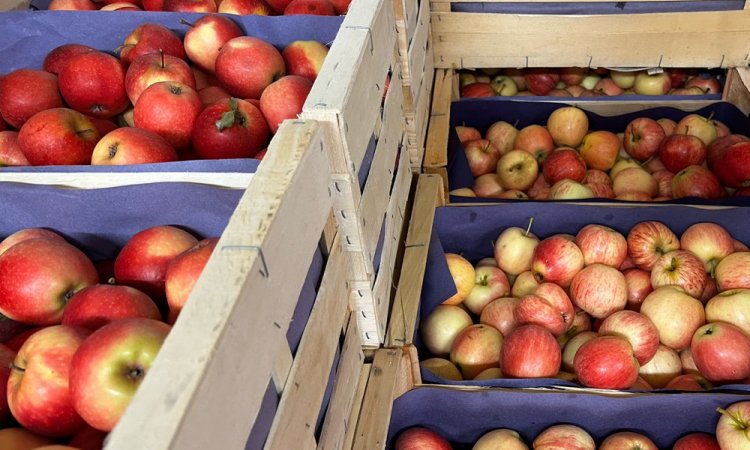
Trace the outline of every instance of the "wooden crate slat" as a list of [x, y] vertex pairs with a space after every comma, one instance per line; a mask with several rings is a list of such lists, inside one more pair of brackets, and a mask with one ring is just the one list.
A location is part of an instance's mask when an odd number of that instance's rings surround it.
[[[286, 341], [286, 334], [299, 293], [326, 220], [331, 201], [326, 174], [329, 162], [321, 144], [319, 127], [315, 122], [286, 121], [270, 145], [269, 153], [241, 200], [182, 313], [163, 345], [159, 356], [132, 403], [108, 439], [108, 449], [158, 448], [165, 449], [208, 448], [242, 448], [256, 416], [281, 347]], [[233, 420], [215, 421], [230, 414]]]
[[287, 345], [283, 345], [277, 356], [272, 373], [272, 377], [277, 393], [281, 394], [285, 388], [293, 363], [293, 357], [288, 344]]
[[[348, 449], [352, 448], [356, 432], [362, 405], [369, 378], [371, 372], [372, 364], [366, 363], [361, 369], [354, 401], [354, 406], [351, 411], [348, 422], [348, 427], [344, 439], [343, 448]], [[327, 450], [328, 447], [324, 446], [325, 443], [321, 437], [321, 443], [319, 446], [319, 450]]]
[[750, 115], [750, 69], [746, 68], [734, 68], [729, 71], [723, 94], [723, 100], [731, 102], [741, 110], [746, 115]]
[[438, 69], [435, 74], [434, 81], [433, 98], [431, 108], [427, 133], [427, 138], [425, 150], [424, 165], [425, 168], [445, 167], [447, 164], [447, 156], [446, 151], [448, 143], [448, 136], [450, 117], [450, 107], [451, 103], [454, 99], [453, 92], [453, 86], [455, 75], [455, 71], [448, 69]]

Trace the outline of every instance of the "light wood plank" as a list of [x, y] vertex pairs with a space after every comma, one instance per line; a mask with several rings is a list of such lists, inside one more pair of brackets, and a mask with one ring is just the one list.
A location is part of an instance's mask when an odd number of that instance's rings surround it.
[[[118, 425], [109, 436], [107, 448], [111, 450], [152, 449], [169, 449], [242, 448], [255, 419], [281, 347], [286, 341], [286, 334], [299, 293], [326, 220], [331, 201], [326, 174], [329, 162], [320, 144], [319, 128], [315, 122], [286, 121], [272, 140], [268, 155], [240, 202], [184, 309], [163, 345], [154, 365]], [[233, 420], [215, 420], [229, 415]]]
[[747, 68], [734, 68], [729, 70], [727, 80], [723, 94], [723, 99], [730, 102], [739, 108], [746, 115], [750, 114], [750, 70]]
[[277, 394], [281, 394], [284, 390], [293, 364], [293, 359], [291, 351], [288, 345], [282, 345], [282, 349], [280, 350], [273, 368], [272, 377], [276, 390]]
[[[348, 427], [345, 434], [343, 448], [348, 449], [352, 448], [354, 439], [355, 437], [363, 400], [371, 371], [372, 364], [363, 364], [360, 374], [355, 395], [354, 403], [350, 415], [348, 422]], [[319, 450], [326, 450], [328, 449], [320, 444]], [[321, 439], [321, 444], [323, 443]]]
[[410, 85], [412, 95], [415, 100], [418, 98], [424, 76], [427, 57], [432, 58], [431, 52], [428, 54], [429, 39], [430, 33], [430, 12], [427, 2], [423, 2], [420, 8], [414, 36], [410, 43], [408, 53], [408, 80], [403, 83]]
[[453, 92], [453, 85], [454, 71], [450, 69], [438, 69], [435, 73], [432, 105], [427, 132], [427, 140], [425, 149], [424, 166], [426, 168], [446, 167], [447, 163], [447, 154], [446, 152], [448, 141], [450, 121], [450, 108]]
[[416, 327], [416, 322], [419, 306], [434, 218], [436, 205], [441, 204], [442, 200], [439, 196], [442, 180], [436, 175], [423, 175], [419, 177], [415, 193], [414, 203], [409, 223], [401, 273], [392, 311], [385, 346], [391, 348], [402, 347], [412, 343]]

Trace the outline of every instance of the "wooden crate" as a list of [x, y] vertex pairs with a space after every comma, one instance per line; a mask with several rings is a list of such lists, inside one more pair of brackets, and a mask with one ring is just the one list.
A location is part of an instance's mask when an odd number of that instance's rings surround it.
[[[577, 15], [514, 14], [453, 12], [451, 6], [475, 0], [431, 0], [433, 48], [436, 68], [534, 67], [746, 67], [750, 60], [745, 43], [750, 39], [750, 2], [745, 2], [743, 10], [698, 12], [635, 14]], [[507, 0], [479, 0], [475, 3], [500, 3]]]
[[[315, 84], [305, 104], [301, 117], [320, 121], [323, 125], [326, 148], [330, 150], [334, 211], [349, 271], [351, 307], [356, 314], [363, 345], [376, 347], [383, 341], [386, 320], [392, 292], [391, 288], [410, 177], [408, 154], [405, 165], [401, 162], [404, 145], [404, 95], [400, 66], [396, 57], [396, 28], [391, 1], [380, 0], [369, 2], [355, 2], [347, 15]], [[383, 101], [384, 88], [390, 74], [389, 87]], [[378, 242], [383, 243], [380, 253]]]
[[27, 10], [32, 2], [29, 0], [6, 0], [0, 3], [0, 12], [5, 11]]
[[163, 449], [218, 448], [243, 448], [272, 375], [283, 379], [283, 367], [289, 367], [289, 353], [286, 334], [311, 257], [317, 246], [332, 204], [327, 178], [328, 162], [319, 125], [310, 121], [286, 121], [273, 140], [269, 154], [244, 194], [181, 315], [164, 344], [154, 365], [122, 419], [108, 438], [107, 449], [157, 448]]
[[[443, 178], [446, 200], [448, 193], [448, 143], [451, 119], [451, 103], [459, 100], [457, 71], [450, 69], [437, 69], [435, 77], [428, 128], [423, 171], [439, 175]], [[616, 100], [610, 101], [578, 101], [568, 98], [560, 98], [560, 102], [574, 105], [601, 115], [618, 115], [653, 107], [668, 106], [688, 111], [696, 110], [716, 102], [718, 100], [675, 100], [644, 101]], [[750, 114], [750, 70], [746, 68], [733, 68], [727, 71], [727, 79], [722, 96], [722, 100], [734, 104], [745, 114]]]

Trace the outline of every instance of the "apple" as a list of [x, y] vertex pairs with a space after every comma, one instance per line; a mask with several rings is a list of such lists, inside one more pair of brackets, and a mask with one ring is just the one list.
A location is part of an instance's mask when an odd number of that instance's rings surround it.
[[98, 10], [102, 11], [141, 11], [141, 9], [134, 4], [124, 1], [122, 2], [110, 3], [103, 6]]
[[171, 81], [161, 81], [148, 86], [140, 95], [134, 109], [134, 122], [136, 127], [151, 131], [161, 136], [175, 149], [181, 149], [188, 146], [195, 121], [203, 108], [200, 98], [195, 90], [188, 85]]
[[252, 157], [266, 145], [269, 137], [269, 128], [260, 110], [249, 102], [231, 97], [215, 103], [203, 109], [195, 121], [191, 139], [193, 148], [200, 157], [204, 159], [235, 158]]
[[556, 283], [563, 287], [569, 287], [574, 277], [584, 266], [583, 254], [576, 244], [570, 240], [560, 235], [555, 235], [541, 240], [534, 250], [531, 267], [537, 280], [542, 281], [547, 281]]
[[477, 197], [488, 198], [497, 198], [504, 190], [501, 184], [500, 179], [496, 173], [489, 173], [487, 174], [481, 175], [474, 180], [474, 185], [472, 188]]
[[[0, 386], [7, 386], [11, 371], [11, 366], [16, 357], [16, 352], [4, 345], [0, 344]], [[0, 392], [0, 423], [6, 423], [12, 417], [8, 402], [6, 389], [2, 389]]]
[[601, 444], [598, 450], [658, 450], [658, 448], [651, 439], [641, 434], [628, 431], [623, 431], [608, 435]]
[[554, 89], [560, 79], [560, 77], [556, 70], [544, 68], [532, 68], [525, 71], [524, 78], [526, 87], [532, 94], [542, 96], [546, 95], [553, 89]]
[[587, 174], [587, 170], [585, 162], [579, 153], [571, 148], [561, 147], [549, 154], [544, 161], [542, 168], [542, 172], [546, 181], [552, 185], [563, 179], [570, 179], [579, 183], [583, 181]]
[[91, 165], [119, 165], [170, 162], [178, 160], [177, 154], [174, 148], [163, 138], [157, 134], [142, 128], [123, 127], [118, 128], [102, 137], [94, 148], [91, 159]]
[[628, 89], [633, 88], [635, 83], [636, 73], [631, 71], [623, 71], [612, 70], [610, 73], [610, 77], [615, 84], [622, 89]]
[[42, 70], [26, 69], [19, 69], [0, 77], [0, 113], [5, 121], [14, 128], [18, 129], [33, 115], [44, 110], [63, 106], [63, 100], [58, 89], [58, 79], [55, 75]]
[[551, 135], [556, 145], [561, 146], [578, 147], [581, 143], [588, 130], [589, 125], [588, 118], [582, 109], [570, 106], [555, 109], [547, 120], [547, 128]]
[[516, 327], [518, 323], [515, 311], [521, 299], [517, 297], [502, 297], [494, 300], [487, 305], [481, 312], [479, 322], [483, 324], [489, 325], [500, 331], [503, 336], [506, 336]]
[[638, 377], [639, 364], [627, 339], [617, 336], [599, 336], [582, 344], [576, 353], [574, 359], [574, 365], [575, 373], [581, 383], [587, 387], [605, 389], [626, 389], [631, 387], [636, 381]]
[[712, 273], [719, 261], [730, 254], [734, 251], [733, 239], [723, 226], [713, 223], [704, 222], [691, 225], [685, 230], [680, 238], [680, 247], [693, 253], [704, 265], [706, 272]]
[[685, 86], [688, 88], [693, 87], [697, 87], [701, 89], [704, 93], [709, 94], [721, 94], [721, 86], [719, 82], [716, 77], [708, 74], [699, 74], [699, 75], [692, 77], [686, 81]]
[[596, 263], [607, 265], [612, 267], [619, 268], [625, 259], [628, 251], [627, 242], [624, 236], [617, 231], [607, 226], [596, 224], [588, 224], [579, 230], [575, 240], [583, 255], [585, 265], [590, 265]]
[[470, 141], [474, 140], [478, 140], [482, 139], [482, 135], [476, 128], [467, 126], [456, 126], [455, 130], [460, 142], [462, 145]]
[[494, 248], [494, 256], [499, 266], [506, 274], [513, 275], [518, 275], [531, 269], [535, 250], [539, 242], [539, 238], [530, 232], [533, 223], [533, 219], [531, 219], [528, 226], [525, 230], [518, 227], [509, 227], [503, 230], [495, 241]]
[[120, 61], [116, 58], [104, 52], [95, 51], [80, 54], [73, 56], [68, 63], [61, 68], [59, 75], [58, 83], [60, 92], [67, 105], [80, 112], [99, 118], [110, 118], [124, 111], [128, 106], [129, 102], [125, 87], [125, 71]]
[[539, 200], [548, 199], [551, 187], [544, 178], [543, 174], [539, 173], [531, 187], [526, 190], [528, 197], [532, 199]]
[[679, 353], [682, 365], [682, 374], [700, 374], [699, 370], [698, 370], [693, 357], [691, 349], [689, 347], [682, 350]]
[[631, 168], [642, 168], [640, 164], [636, 161], [631, 158], [620, 158], [608, 172], [610, 178], [613, 179], [617, 176], [618, 173], [626, 169]]
[[575, 274], [570, 284], [571, 299], [574, 304], [595, 318], [605, 318], [615, 312], [625, 308], [627, 301], [627, 285], [623, 274], [618, 269], [602, 264], [596, 263], [587, 266]]
[[449, 191], [449, 195], [451, 196], [468, 197], [477, 197], [477, 196], [474, 191], [470, 188], [466, 187], [462, 188], [460, 188]]
[[609, 131], [599, 130], [588, 133], [584, 137], [579, 148], [580, 154], [586, 165], [590, 169], [596, 169], [604, 171], [610, 170], [616, 161], [620, 147], [620, 141], [616, 135]]
[[475, 284], [463, 302], [463, 303], [473, 314], [480, 315], [483, 309], [492, 301], [510, 294], [510, 284], [504, 272], [497, 267], [484, 266], [475, 268]]
[[222, 46], [215, 61], [216, 76], [224, 88], [235, 97], [260, 99], [263, 91], [266, 87], [286, 74], [284, 62], [282, 55], [274, 46], [259, 38], [248, 36], [240, 36], [229, 40]]
[[501, 448], [507, 450], [528, 450], [528, 446], [524, 442], [522, 437], [516, 431], [509, 429], [494, 429], [482, 435], [478, 441], [473, 445], [472, 450], [492, 450]]
[[642, 167], [646, 169], [649, 173], [653, 174], [659, 171], [668, 171], [659, 158], [652, 158], [642, 163]]
[[467, 312], [463, 309], [457, 306], [451, 305], [439, 305], [433, 310], [421, 324], [421, 336], [425, 345], [432, 354], [441, 357], [445, 357], [449, 356], [452, 344], [458, 334], [464, 329], [472, 325], [473, 321]]
[[169, 308], [169, 322], [173, 324], [181, 310], [184, 306], [188, 299], [192, 290], [215, 248], [218, 242], [218, 238], [208, 238], [200, 241], [194, 246], [174, 258], [168, 265], [165, 276], [165, 292], [167, 301]]
[[750, 426], [747, 418], [750, 417], [750, 401], [741, 401], [733, 404], [726, 408], [717, 408], [720, 415], [716, 428], [716, 438], [721, 449], [728, 449], [747, 450], [750, 446], [750, 438], [747, 431]]
[[197, 239], [188, 232], [173, 226], [164, 225], [147, 228], [133, 235], [122, 248], [115, 259], [114, 270], [117, 283], [133, 287], [142, 291], [159, 304], [165, 297], [164, 291], [166, 271], [171, 260], [198, 243]]
[[672, 182], [674, 177], [673, 173], [665, 169], [663, 170], [658, 170], [651, 173], [652, 177], [656, 181], [657, 185], [657, 197], [664, 197], [670, 199], [673, 197], [672, 186]]
[[717, 287], [720, 292], [733, 289], [750, 289], [750, 252], [746, 251], [736, 251], [721, 260], [717, 265], [715, 271], [715, 278], [717, 283]]
[[472, 379], [486, 369], [499, 366], [500, 352], [503, 341], [503, 336], [498, 330], [488, 325], [476, 324], [467, 327], [456, 336], [451, 347], [450, 359], [460, 370], [464, 379]]
[[586, 199], [595, 197], [594, 192], [589, 186], [570, 179], [561, 179], [550, 188], [549, 194], [549, 198], [555, 200], [563, 200]]
[[[648, 363], [655, 355], [659, 347], [659, 336], [658, 331], [653, 323], [649, 318], [644, 315], [634, 311], [623, 310], [615, 312], [604, 319], [599, 328], [598, 332], [602, 335], [616, 335], [626, 338], [632, 346], [634, 355], [643, 369], [643, 365]], [[645, 379], [652, 385], [651, 380]]]
[[678, 121], [674, 133], [676, 135], [687, 135], [696, 137], [707, 147], [713, 143], [718, 137], [715, 123], [711, 119], [695, 114], [688, 114]]
[[457, 290], [456, 294], [445, 300], [443, 304], [455, 305], [463, 302], [473, 289], [475, 285], [476, 276], [476, 272], [471, 263], [460, 255], [453, 253], [446, 253], [445, 259]]
[[486, 133], [486, 137], [498, 151], [500, 155], [504, 155], [515, 149], [514, 144], [519, 133], [515, 126], [503, 121], [496, 121], [488, 129]]
[[446, 380], [461, 381], [464, 379], [461, 373], [454, 363], [449, 360], [442, 358], [429, 358], [419, 362], [420, 368], [428, 370], [438, 377]]
[[676, 123], [674, 120], [667, 118], [661, 118], [657, 119], [657, 123], [661, 126], [664, 132], [665, 137], [673, 134], [676, 127]]
[[750, 289], [730, 289], [717, 294], [708, 301], [705, 306], [706, 322], [715, 322], [720, 321], [730, 323], [738, 327], [750, 336]]
[[412, 427], [400, 432], [394, 444], [394, 450], [418, 450], [422, 449], [441, 450], [452, 450], [451, 444], [437, 433], [425, 427]]
[[178, 82], [196, 89], [196, 82], [194, 73], [188, 64], [182, 59], [170, 55], [166, 55], [162, 52], [144, 54], [138, 57], [131, 63], [126, 72], [125, 79], [125, 86], [127, 94], [131, 102], [135, 105], [142, 92], [148, 87], [156, 82], [165, 81]]
[[593, 95], [593, 90], [594, 88], [601, 78], [598, 74], [590, 73], [581, 81], [580, 86], [584, 88], [585, 92], [580, 95], [581, 97], [585, 96], [589, 96]]
[[660, 222], [656, 221], [642, 221], [631, 228], [626, 239], [628, 243], [628, 253], [637, 267], [647, 271], [651, 271], [659, 257], [668, 252], [679, 249], [679, 239], [667, 226]]
[[712, 382], [729, 382], [741, 380], [750, 376], [750, 337], [738, 327], [730, 323], [722, 322], [711, 322], [697, 329], [692, 337], [690, 347], [697, 369], [706, 379]]
[[623, 95], [623, 89], [616, 84], [611, 78], [603, 78], [598, 81], [594, 87], [593, 91], [597, 94], [611, 96]]
[[72, 437], [68, 444], [72, 447], [81, 450], [102, 450], [104, 446], [104, 441], [108, 433], [96, 429], [88, 425], [87, 425]]
[[665, 138], [662, 142], [659, 148], [659, 157], [667, 170], [676, 173], [691, 165], [699, 165], [704, 162], [706, 155], [706, 147], [697, 136], [682, 134], [674, 134]]
[[90, 0], [53, 0], [47, 5], [47, 10], [56, 11], [60, 10], [65, 11], [92, 11], [97, 10], [96, 5]]
[[161, 314], [155, 303], [144, 293], [128, 286], [101, 284], [96, 284], [85, 288], [79, 291], [71, 297], [63, 312], [62, 321], [63, 325], [84, 327], [93, 331], [113, 321], [128, 318], [140, 317], [161, 320]]
[[666, 389], [697, 392], [701, 391], [705, 391], [713, 388], [713, 385], [701, 375], [696, 373], [685, 374], [679, 375], [671, 379], [664, 387]]
[[574, 372], [574, 358], [579, 348], [585, 343], [599, 336], [597, 332], [591, 331], [582, 331], [569, 339], [562, 349], [562, 369], [569, 372]]
[[651, 276], [650, 272], [637, 268], [630, 268], [623, 271], [627, 287], [627, 300], [626, 309], [634, 311], [640, 311], [640, 307], [643, 301], [648, 294], [654, 290], [651, 284]]
[[718, 199], [725, 195], [725, 192], [716, 176], [709, 170], [702, 166], [696, 165], [691, 165], [675, 174], [672, 180], [672, 193], [674, 198], [693, 197], [712, 199]]
[[284, 10], [283, 15], [295, 15], [302, 14], [309, 15], [332, 16], [338, 15], [332, 3], [328, 0], [292, 0]]
[[302, 77], [314, 82], [321, 69], [329, 48], [317, 41], [311, 40], [305, 41], [299, 40], [291, 43], [283, 49], [282, 54], [286, 69], [288, 74]]
[[17, 243], [6, 250], [0, 257], [0, 312], [7, 317], [20, 322], [35, 325], [52, 325], [61, 322], [63, 310], [67, 302], [77, 291], [98, 281], [96, 270], [86, 255], [75, 247], [61, 239], [39, 238], [30, 238]]
[[23, 153], [18, 143], [18, 132], [14, 131], [0, 131], [0, 167], [11, 166], [25, 166], [30, 165], [30, 163]]
[[651, 282], [654, 289], [663, 286], [667, 286], [671, 285], [680, 287], [689, 295], [696, 298], [700, 297], [707, 283], [707, 278], [702, 261], [697, 258], [692, 252], [685, 250], [675, 250], [662, 255], [655, 264], [651, 272]]
[[682, 288], [674, 286], [663, 286], [654, 289], [644, 300], [641, 306], [640, 313], [648, 317], [654, 324], [659, 332], [660, 342], [678, 351], [689, 347], [692, 337], [696, 330], [705, 323], [705, 312], [701, 302], [685, 293]]
[[497, 75], [491, 80], [490, 85], [494, 92], [498, 96], [514, 96], [518, 93], [518, 88], [513, 79], [507, 76], [503, 75]]
[[722, 450], [715, 436], [704, 433], [695, 432], [683, 436], [674, 443], [672, 450]]
[[461, 97], [470, 98], [492, 97], [496, 96], [494, 91], [489, 83], [481, 82], [476, 82], [468, 84], [461, 88]]
[[643, 194], [648, 200], [658, 193], [658, 184], [652, 175], [642, 168], [631, 167], [620, 171], [613, 177], [613, 191], [616, 197], [620, 197], [626, 194], [633, 194], [638, 193]]
[[574, 306], [565, 290], [556, 284], [552, 283], [541, 283], [534, 289], [533, 294], [543, 299], [550, 304], [563, 321], [564, 327], [564, 331], [568, 331], [573, 325], [576, 314]]
[[662, 344], [658, 344], [658, 336], [657, 339], [657, 350], [651, 359], [646, 363], [640, 366], [639, 375], [655, 389], [663, 388], [671, 381], [681, 374], [682, 366], [680, 358], [678, 353], [672, 349]]
[[639, 161], [645, 161], [653, 157], [658, 153], [661, 143], [666, 137], [665, 131], [659, 123], [651, 118], [643, 117], [639, 117], [630, 122], [627, 126], [624, 133], [623, 144], [626, 151], [631, 157]]
[[267, 121], [272, 133], [275, 134], [282, 122], [287, 119], [296, 119], [301, 112], [306, 99], [314, 83], [307, 78], [295, 75], [286, 75], [273, 82], [264, 89], [260, 98], [260, 109]]
[[722, 159], [726, 150], [735, 144], [750, 141], [750, 138], [740, 134], [730, 134], [726, 136], [717, 138], [711, 145], [707, 147], [706, 158], [706, 162], [709, 168], [719, 173], [721, 168], [724, 164], [717, 165], [717, 162]]
[[636, 94], [643, 95], [666, 95], [671, 88], [671, 82], [670, 77], [666, 72], [662, 72], [651, 75], [645, 72], [638, 72], [635, 77], [633, 88]]
[[221, 47], [229, 40], [244, 35], [242, 29], [232, 20], [228, 17], [220, 14], [206, 14], [195, 21], [185, 33], [184, 42], [184, 47], [186, 55], [193, 63], [206, 72], [213, 74], [215, 71], [215, 61], [219, 53]]
[[594, 441], [590, 434], [580, 427], [572, 424], [557, 424], [547, 428], [538, 435], [534, 440], [532, 445], [534, 450], [560, 450], [564, 449], [577, 450], [595, 450], [596, 446]]
[[11, 366], [11, 371], [7, 386], [8, 403], [14, 418], [25, 428], [34, 433], [49, 437], [63, 437], [72, 435], [84, 426], [84, 422], [74, 407], [69, 384], [71, 373], [71, 361], [84, 340], [89, 336], [90, 332], [84, 328], [57, 325], [47, 327], [35, 333], [23, 344]]
[[498, 379], [503, 378], [502, 372], [499, 367], [491, 367], [493, 368], [486, 369], [478, 374], [473, 380], [477, 381], [480, 380], [487, 380]]
[[[178, 35], [163, 25], [156, 23], [146, 22], [136, 27], [124, 40], [123, 44], [120, 48], [120, 58], [125, 66], [131, 64], [140, 55], [162, 51], [165, 54], [174, 56], [185, 60], [186, 56], [182, 41]], [[146, 10], [150, 10], [148, 6], [144, 5]]]
[[495, 172], [498, 168], [498, 162], [500, 155], [498, 149], [494, 147], [490, 141], [485, 139], [480, 139], [467, 142], [464, 147], [465, 154], [473, 177], [477, 177], [489, 173]]
[[518, 149], [526, 151], [532, 154], [540, 164], [545, 161], [546, 157], [555, 149], [555, 145], [552, 136], [546, 128], [540, 125], [534, 124], [522, 128], [518, 133], [512, 145], [513, 149]]
[[560, 80], [568, 86], [572, 86], [579, 85], [583, 80], [587, 74], [587, 69], [579, 67], [568, 67], [566, 68], [562, 68], [559, 70]]
[[95, 49], [86, 45], [78, 44], [63, 44], [51, 50], [45, 57], [43, 63], [43, 69], [55, 75], [58, 75], [61, 68], [69, 62], [72, 57], [78, 54], [96, 51]]
[[709, 160], [709, 167], [714, 171], [721, 182], [730, 187], [739, 189], [750, 186], [750, 142], [744, 141], [740, 141], [729, 146], [724, 150], [714, 150], [713, 162]]
[[501, 349], [500, 368], [505, 376], [517, 378], [536, 378], [553, 377], [559, 371], [561, 360], [561, 351], [554, 336], [543, 327], [531, 324], [515, 327], [505, 338]]
[[11, 450], [28, 450], [37, 449], [42, 446], [52, 444], [53, 440], [49, 438], [43, 437], [19, 426], [0, 429], [0, 448]]
[[352, 1], [353, 0], [329, 0], [329, 1], [334, 7], [338, 15], [345, 15], [348, 11], [349, 8]]
[[170, 330], [170, 326], [157, 320], [142, 318], [131, 318], [115, 321], [96, 330], [81, 344], [70, 363], [70, 395], [75, 409], [89, 425], [102, 431], [111, 431], [127, 407], [143, 379], [147, 374], [163, 342]]
[[[555, 306], [539, 295], [531, 294], [527, 294], [520, 298], [515, 310], [515, 318], [518, 325], [534, 324], [543, 327], [556, 337], [563, 335], [567, 329], [566, 318]], [[572, 304], [570, 308], [572, 311]]]
[[263, 0], [223, 0], [218, 3], [218, 12], [225, 14], [248, 15], [268, 16], [272, 15], [273, 12], [268, 4]]
[[503, 188], [508, 189], [525, 190], [533, 185], [538, 175], [538, 164], [536, 159], [529, 153], [523, 150], [511, 150], [500, 157], [496, 165], [497, 173]]
[[207, 13], [213, 13], [217, 12], [217, 8], [215, 0], [164, 0], [163, 7], [163, 11], [176, 12], [184, 12]]

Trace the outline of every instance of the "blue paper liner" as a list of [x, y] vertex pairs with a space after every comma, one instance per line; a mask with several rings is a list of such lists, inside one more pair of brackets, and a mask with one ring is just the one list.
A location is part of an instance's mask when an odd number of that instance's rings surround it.
[[[474, 180], [466, 158], [464, 148], [455, 131], [455, 126], [462, 125], [475, 127], [484, 135], [486, 131], [494, 122], [502, 120], [516, 125], [518, 129], [534, 124], [544, 125], [552, 112], [559, 108], [572, 105], [583, 106], [588, 102], [559, 103], [540, 101], [522, 101], [498, 98], [489, 99], [466, 99], [452, 103], [448, 146], [447, 150], [448, 160], [447, 170], [450, 190], [474, 186]], [[735, 106], [727, 102], [717, 102], [694, 111], [685, 111], [672, 107], [653, 107], [630, 113], [613, 116], [604, 116], [584, 110], [589, 120], [589, 130], [605, 130], [619, 133], [624, 131], [629, 122], [639, 117], [647, 117], [655, 119], [668, 118], [677, 121], [689, 114], [697, 114], [707, 117], [713, 114], [713, 118], [726, 124], [732, 132], [750, 136], [750, 120]], [[731, 197], [714, 200], [687, 197], [679, 199], [673, 199], [665, 203], [693, 204], [736, 205], [745, 206], [750, 205], [750, 200], [746, 197]], [[451, 203], [506, 203], [514, 200], [478, 198], [451, 196]], [[627, 204], [632, 202], [610, 199], [588, 199], [586, 200]], [[537, 202], [548, 202], [548, 200], [540, 200]]]
[[[744, 242], [750, 242], [750, 208], [707, 209], [681, 205], [673, 205], [638, 207], [607, 207], [558, 203], [521, 202], [498, 205], [464, 206], [447, 206], [437, 208], [430, 241], [420, 304], [418, 323], [425, 319], [435, 307], [457, 292], [444, 257], [446, 253], [459, 253], [473, 263], [494, 255], [493, 243], [504, 229], [512, 226], [526, 228], [530, 217], [535, 217], [532, 232], [541, 239], [557, 233], [575, 234], [586, 224], [600, 224], [608, 226], [626, 235], [633, 226], [642, 221], [655, 220], [663, 222], [679, 237], [688, 226], [701, 222], [721, 223], [734, 238]], [[457, 382], [443, 379], [426, 370], [422, 370], [423, 381], [430, 383], [517, 388], [564, 386], [580, 386], [572, 382], [550, 378], [528, 379], [503, 379]], [[423, 345], [418, 326], [413, 340], [421, 360], [433, 356]], [[750, 385], [724, 385], [714, 389], [736, 389], [750, 392]]]

